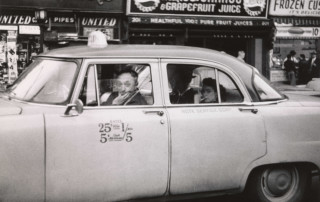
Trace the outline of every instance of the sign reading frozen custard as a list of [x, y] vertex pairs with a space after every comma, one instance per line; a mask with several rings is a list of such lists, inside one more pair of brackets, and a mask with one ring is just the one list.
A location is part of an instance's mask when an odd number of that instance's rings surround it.
[[270, 2], [270, 12], [269, 10], [270, 15], [279, 16], [302, 16], [319, 17], [320, 15], [320, 1], [318, 0], [274, 0]]
[[225, 17], [243, 17], [266, 18], [267, 12], [267, 0], [127, 0], [127, 14], [137, 15], [164, 15], [187, 16], [199, 16], [212, 17], [216, 16]]

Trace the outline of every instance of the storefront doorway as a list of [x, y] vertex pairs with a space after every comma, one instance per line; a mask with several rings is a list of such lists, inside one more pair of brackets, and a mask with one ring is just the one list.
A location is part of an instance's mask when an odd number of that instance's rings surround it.
[[[193, 37], [189, 37], [188, 41], [185, 43], [189, 46], [202, 47], [215, 50], [224, 52], [235, 57], [239, 56], [238, 55], [238, 51], [242, 49], [245, 53], [245, 59], [244, 57], [245, 62], [254, 66], [255, 66], [257, 62], [255, 59], [257, 55], [256, 50], [260, 48], [260, 49], [263, 47], [257, 46], [255, 39], [251, 38], [246, 39], [246, 38], [209, 38]], [[261, 49], [259, 52], [260, 52], [261, 55]]]
[[222, 51], [228, 54], [232, 55], [236, 57], [239, 50], [244, 50], [242, 51], [248, 52], [248, 40], [244, 39], [221, 38], [220, 38], [190, 38], [187, 43], [187, 45], [192, 46], [203, 47], [219, 51]]

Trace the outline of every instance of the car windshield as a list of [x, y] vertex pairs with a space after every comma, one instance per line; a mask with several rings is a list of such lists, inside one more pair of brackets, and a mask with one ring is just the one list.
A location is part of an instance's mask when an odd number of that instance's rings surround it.
[[260, 75], [259, 73], [255, 72], [254, 79], [253, 84], [254, 82], [254, 86], [259, 96], [261, 102], [262, 101], [269, 101], [280, 100], [285, 98], [285, 96], [273, 88], [269, 82], [268, 81], [268, 80], [261, 76]]
[[63, 61], [44, 59], [39, 59], [32, 63], [20, 76], [8, 89], [7, 92], [13, 98], [25, 101], [48, 104], [65, 104], [71, 96], [72, 87], [74, 82], [77, 71], [77, 63], [73, 61]]

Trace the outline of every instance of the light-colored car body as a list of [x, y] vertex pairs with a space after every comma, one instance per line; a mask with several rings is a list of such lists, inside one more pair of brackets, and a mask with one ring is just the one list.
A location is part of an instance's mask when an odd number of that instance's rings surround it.
[[[38, 56], [37, 60], [73, 61], [76, 65], [74, 80], [66, 102], [58, 104], [42, 103], [16, 98], [10, 91], [1, 93], [0, 105], [0, 201], [115, 201], [163, 197], [184, 197], [243, 192], [253, 172], [258, 169], [272, 166], [294, 165], [309, 170], [319, 170], [320, 166], [320, 98], [316, 96], [302, 96], [294, 95], [287, 97], [279, 93], [278, 99], [261, 100], [258, 90], [254, 83], [254, 77], [259, 75], [255, 69], [226, 54], [206, 49], [177, 46], [131, 45], [109, 45], [104, 48], [92, 48], [83, 46], [59, 49]], [[123, 106], [83, 106], [77, 102], [90, 65], [103, 63], [149, 64], [152, 77], [153, 103], [149, 105]], [[167, 64], [188, 64], [212, 67], [227, 74], [234, 82], [243, 96], [240, 102], [207, 104], [171, 104], [169, 95], [171, 90], [167, 78]], [[111, 125], [120, 134], [109, 134]], [[111, 138], [106, 135], [116, 135]]]

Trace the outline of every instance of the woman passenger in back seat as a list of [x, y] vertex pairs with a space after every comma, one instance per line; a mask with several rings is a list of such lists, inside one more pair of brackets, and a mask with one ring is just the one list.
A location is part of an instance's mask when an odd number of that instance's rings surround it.
[[[204, 80], [203, 78], [202, 85], [201, 94], [202, 94], [201, 98], [200, 103], [218, 103], [218, 96], [217, 89], [216, 80], [211, 78], [205, 78]], [[224, 101], [225, 99], [225, 88], [221, 85], [220, 84], [220, 88], [221, 100]]]

